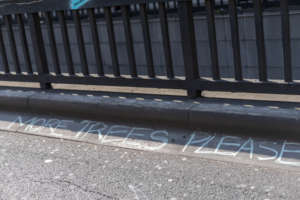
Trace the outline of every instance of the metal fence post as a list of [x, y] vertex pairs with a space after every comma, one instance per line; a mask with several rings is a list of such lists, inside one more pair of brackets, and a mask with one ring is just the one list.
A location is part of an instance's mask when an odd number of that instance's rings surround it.
[[[180, 23], [181, 34], [184, 63], [186, 80], [188, 81], [192, 80], [199, 79], [199, 74], [197, 56], [196, 41], [195, 36], [195, 32], [193, 20], [192, 7], [192, 0], [178, 0], [178, 12]], [[200, 97], [201, 95], [201, 91], [194, 89], [193, 88], [190, 84], [188, 90], [187, 88], [188, 96], [192, 98]]]
[[288, 0], [280, 0], [281, 14], [282, 34], [283, 53], [284, 57], [284, 80], [287, 82], [292, 82], [293, 80], [292, 65], [292, 61], [291, 42], [291, 38], [290, 23], [289, 8], [289, 4]]
[[40, 18], [38, 14], [39, 13], [31, 13], [33, 14], [29, 14], [29, 21], [31, 37], [32, 44], [34, 52], [35, 59], [37, 68], [37, 71], [40, 78], [40, 87], [43, 89], [50, 89], [52, 88], [51, 83], [47, 81], [46, 77], [49, 73], [49, 71], [47, 63], [46, 54], [43, 40], [40, 22]]

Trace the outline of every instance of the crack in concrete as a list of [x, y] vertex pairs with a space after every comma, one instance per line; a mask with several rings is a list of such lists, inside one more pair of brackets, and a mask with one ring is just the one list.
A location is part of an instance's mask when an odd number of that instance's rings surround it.
[[105, 194], [101, 192], [89, 189], [90, 188], [84, 187], [83, 187], [68, 180], [55, 180], [49, 179], [47, 180], [30, 180], [33, 182], [43, 184], [49, 184], [49, 183], [61, 185], [62, 184], [67, 184], [69, 186], [73, 186], [82, 191], [90, 194], [94, 194], [103, 198], [105, 198], [113, 200], [120, 200], [119, 198], [111, 196], [112, 195]]

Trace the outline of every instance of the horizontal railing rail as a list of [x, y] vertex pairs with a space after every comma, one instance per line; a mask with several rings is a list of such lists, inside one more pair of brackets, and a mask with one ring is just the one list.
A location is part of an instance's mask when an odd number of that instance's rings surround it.
[[[2, 9], [0, 7], [1, 13], [6, 14], [22, 13], [35, 12], [42, 12], [54, 10], [68, 10], [72, 5], [71, 1], [47, 0], [42, 1], [36, 0], [7, 0], [0, 2]], [[139, 12], [139, 4], [143, 3], [147, 4], [150, 11], [158, 10], [158, 1], [166, 2], [166, 9], [168, 10], [177, 9], [177, 0], [128, 0], [124, 1], [120, 0], [113, 1], [100, 1], [96, 3], [89, 3], [83, 4], [77, 3], [80, 5], [82, 5], [81, 8], [93, 8], [109, 6], [119, 6], [131, 4], [130, 9], [133, 12]], [[241, 11], [254, 8], [253, 0], [236, 0], [237, 8]], [[278, 8], [280, 5], [280, 0], [261, 0], [263, 9], [267, 9]], [[191, 0], [194, 11], [201, 11], [205, 10], [205, 0]], [[221, 10], [228, 10], [229, 0], [215, 0], [215, 8]], [[288, 3], [291, 8], [297, 8], [297, 6], [300, 6], [300, 2], [297, 0], [288, 0]], [[82, 2], [80, 1], [74, 1], [75, 2]]]
[[[294, 94], [300, 94], [300, 83], [295, 80], [292, 64], [292, 57], [289, 6], [294, 5], [296, 1], [263, 1], [259, 0], [247, 1], [228, 0], [224, 1], [210, 0], [200, 1], [184, 0], [62, 0], [9, 0], [0, 2], [0, 14], [2, 18], [0, 26], [0, 80], [11, 81], [39, 82], [42, 89], [51, 89], [51, 84], [56, 83], [144, 87], [186, 89], [190, 97], [200, 96], [202, 90]], [[265, 5], [276, 6], [279, 10], [281, 29], [283, 61], [282, 68], [282, 79], [274, 81], [269, 77], [266, 53], [264, 26], [264, 11]], [[251, 80], [247, 79], [243, 70], [243, 63], [241, 53], [241, 42], [239, 26], [239, 6], [248, 4], [253, 10], [257, 57], [257, 76]], [[231, 54], [233, 72], [232, 77], [225, 77], [221, 74], [219, 43], [217, 38], [216, 21], [217, 11], [220, 5], [226, 7], [230, 28]], [[194, 12], [195, 3], [205, 7], [207, 29], [208, 53], [204, 55], [200, 53], [197, 44], [197, 32], [199, 28], [195, 22], [197, 16]], [[201, 75], [203, 70], [199, 65], [200, 58], [209, 55], [210, 65], [209, 77]], [[173, 67], [178, 61], [183, 63], [181, 68]], [[175, 44], [177, 49], [181, 49], [181, 54], [174, 54]], [[155, 4], [157, 9], [154, 13], [150, 4]], [[158, 38], [160, 46], [152, 39]], [[158, 61], [162, 62], [164, 66], [157, 66]], [[160, 29], [153, 34], [153, 28]], [[180, 40], [180, 45], [172, 42]], [[145, 63], [145, 67], [140, 66], [141, 62]], [[172, 20], [169, 15], [172, 9]], [[105, 34], [105, 45], [102, 40]], [[133, 21], [134, 12], [137, 14]], [[151, 20], [148, 18], [151, 12]]]

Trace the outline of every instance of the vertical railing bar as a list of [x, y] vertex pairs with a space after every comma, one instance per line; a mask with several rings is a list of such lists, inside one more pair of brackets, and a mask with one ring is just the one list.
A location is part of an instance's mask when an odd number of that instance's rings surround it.
[[267, 67], [266, 60], [265, 41], [264, 37], [263, 18], [263, 13], [261, 0], [255, 0], [253, 1], [254, 5], [255, 20], [256, 34], [257, 54], [258, 58], [259, 68], [259, 80], [262, 81], [267, 81]]
[[118, 62], [117, 48], [116, 43], [114, 30], [111, 9], [110, 7], [105, 7], [104, 10], [105, 14], [105, 18], [107, 26], [108, 37], [110, 46], [111, 55], [112, 59], [112, 63], [113, 71], [114, 75], [118, 77], [119, 75], [120, 77], [119, 60]]
[[168, 11], [170, 8], [169, 1], [167, 1], [165, 2], [166, 8]]
[[[192, 0], [179, 0], [178, 3], [178, 11], [180, 23], [181, 36], [183, 51], [184, 63], [186, 80], [188, 81], [198, 79], [200, 78], [199, 75], [196, 43], [195, 34], [195, 30], [194, 26], [192, 8]], [[192, 89], [188, 89], [187, 92], [189, 97], [194, 98], [201, 96], [201, 91], [199, 91]]]
[[148, 74], [149, 77], [155, 77], [155, 73], [153, 61], [153, 55], [152, 50], [151, 39], [149, 29], [148, 17], [147, 15], [146, 4], [140, 4], [140, 19], [142, 27], [144, 43], [146, 58]]
[[173, 8], [176, 9], [176, 0], [174, 0], [172, 1], [173, 5]]
[[39, 13], [33, 13], [29, 14], [29, 23], [30, 27], [31, 39], [33, 47], [34, 55], [35, 57], [38, 74], [41, 79], [40, 84], [42, 89], [51, 89], [51, 83], [47, 81], [46, 77], [49, 73], [44, 42], [40, 23], [40, 18], [38, 14]]
[[284, 80], [287, 82], [291, 82], [293, 81], [292, 72], [291, 53], [291, 46], [290, 27], [289, 11], [288, 4], [288, 0], [280, 0], [281, 14], [282, 34], [283, 51], [284, 65]]
[[243, 79], [242, 74], [242, 66], [241, 59], [240, 46], [239, 27], [238, 22], [237, 9], [236, 0], [229, 0], [229, 10], [231, 29], [231, 36], [233, 52], [234, 65], [235, 71], [235, 79], [239, 81], [240, 81]]
[[61, 74], [59, 59], [58, 55], [57, 48], [54, 31], [53, 25], [53, 21], [51, 16], [51, 12], [45, 12], [44, 15], [46, 20], [48, 35], [49, 41], [49, 45], [51, 50], [51, 54], [54, 67], [54, 70], [57, 75]]
[[88, 74], [89, 76], [89, 72], [87, 59], [85, 47], [84, 39], [82, 31], [81, 19], [80, 18], [79, 11], [77, 10], [72, 10], [73, 17], [75, 24], [76, 37], [78, 41], [78, 48], [80, 56], [81, 64], [81, 69], [83, 74], [87, 76]]
[[215, 22], [215, 0], [205, 0], [206, 7], [207, 11], [207, 18], [208, 32], [210, 48], [211, 59], [212, 69], [211, 67], [212, 72], [212, 76], [214, 80], [218, 80], [220, 79], [219, 66], [218, 52], [217, 43], [216, 33]]
[[89, 8], [91, 9], [88, 9], [89, 18], [89, 22], [91, 30], [91, 32], [93, 43], [94, 50], [96, 63], [97, 67], [96, 66], [97, 72], [100, 76], [102, 76], [104, 75], [103, 64], [101, 50], [99, 42], [100, 44], [100, 42], [98, 34], [98, 30], [97, 26], [95, 13], [93, 8]]
[[[136, 12], [137, 14], [138, 10], [137, 4], [134, 4], [134, 12]], [[129, 11], [130, 13], [130, 8]]]
[[14, 32], [12, 26], [12, 22], [11, 15], [7, 15], [5, 16], [4, 17], [4, 21], [5, 19], [6, 26], [8, 30], [8, 35], [10, 47], [11, 52], [13, 61], [15, 66], [16, 73], [18, 74], [22, 73], [21, 72], [20, 64], [17, 51], [15, 38], [14, 36]]
[[3, 62], [4, 68], [4, 72], [6, 73], [10, 73], [8, 60], [5, 46], [4, 42], [3, 37], [2, 25], [0, 25], [0, 49], [1, 57]]
[[155, 8], [156, 13], [159, 13], [159, 6], [158, 2], [155, 2], [153, 3]]
[[21, 42], [24, 58], [28, 73], [32, 74], [33, 73], [32, 64], [30, 58], [29, 50], [26, 35], [24, 24], [23, 17], [21, 14], [17, 14], [16, 16], [19, 26], [19, 30]]
[[61, 32], [62, 37], [63, 41], [64, 51], [65, 53], [68, 70], [69, 75], [75, 75], [74, 68], [72, 57], [68, 32], [67, 25], [65, 20], [64, 11], [57, 11], [57, 14], [59, 21]]
[[162, 33], [163, 45], [165, 60], [166, 67], [167, 73], [167, 77], [170, 78], [174, 78], [173, 66], [171, 50], [170, 43], [169, 33], [168, 22], [165, 6], [164, 2], [159, 2], [159, 13], [161, 28]]
[[132, 77], [137, 77], [137, 72], [135, 56], [134, 48], [133, 43], [131, 26], [130, 22], [129, 13], [129, 7], [127, 6], [122, 6], [122, 13], [124, 28], [126, 40], [126, 45], [127, 49], [130, 72], [130, 73]]

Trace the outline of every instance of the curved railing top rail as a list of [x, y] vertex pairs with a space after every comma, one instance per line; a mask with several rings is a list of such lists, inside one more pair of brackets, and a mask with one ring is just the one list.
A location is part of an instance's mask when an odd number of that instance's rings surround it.
[[[0, 15], [16, 14], [27, 13], [31, 13], [51, 11], [64, 10], [72, 10], [88, 8], [106, 7], [115, 6], [120, 6], [134, 4], [138, 4], [158, 2], [177, 1], [187, 1], [185, 0], [0, 0]], [[263, 8], [268, 8], [279, 7], [280, 0], [262, 0]], [[237, 6], [244, 8], [253, 8], [253, 0], [237, 0]], [[215, 4], [223, 7], [228, 5], [229, 0], [214, 0]], [[204, 6], [204, 2], [207, 0], [186, 0], [192, 2], [199, 7]], [[290, 6], [296, 6], [300, 5], [300, 0], [287, 0]]]
[[4, 0], [0, 2], [0, 14], [3, 15], [12, 14], [29, 13], [42, 12], [58, 10], [73, 10], [87, 8], [91, 8], [111, 6], [119, 6], [131, 4], [149, 3], [154, 2], [165, 2], [169, 0]]

